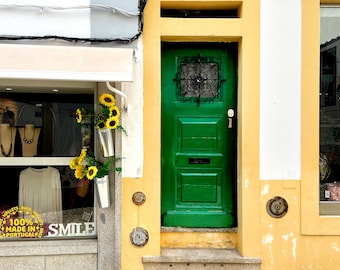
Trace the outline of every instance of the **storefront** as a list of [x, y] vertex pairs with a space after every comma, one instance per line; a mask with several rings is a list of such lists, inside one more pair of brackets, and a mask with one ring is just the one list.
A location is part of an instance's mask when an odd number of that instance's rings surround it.
[[[129, 44], [109, 46], [63, 46], [20, 44], [4, 42], [0, 45], [0, 85], [3, 122], [7, 125], [0, 132], [8, 132], [1, 140], [0, 166], [4, 188], [0, 189], [2, 218], [0, 246], [0, 264], [12, 269], [32, 268], [59, 269], [61, 265], [75, 269], [121, 269], [125, 270], [184, 269], [220, 269], [224, 267], [260, 269], [331, 269], [338, 263], [339, 239], [338, 130], [338, 33], [329, 30], [338, 28], [340, 2], [333, 0], [270, 1], [266, 0], [223, 1], [149, 1], [144, 11], [143, 34]], [[119, 127], [115, 127], [114, 164], [110, 173], [110, 205], [104, 208], [96, 191], [95, 181], [80, 182], [70, 167], [72, 159], [79, 156], [85, 143], [103, 163], [111, 158], [104, 157], [95, 126], [89, 134], [74, 122], [75, 110], [100, 112], [102, 94], [112, 94], [119, 109]], [[39, 179], [32, 175], [46, 169], [50, 180], [61, 184], [48, 193], [58, 195], [54, 201], [52, 215], [31, 207], [22, 201], [27, 188], [23, 179]], [[43, 191], [54, 186], [52, 182], [46, 187], [39, 185]], [[49, 195], [44, 201], [54, 199]]]
[[[27, 266], [48, 269], [59, 269], [60, 265], [80, 269], [120, 269], [120, 246], [122, 157], [121, 144], [127, 137], [126, 130], [131, 130], [131, 125], [125, 124], [123, 119], [128, 117], [128, 105], [138, 107], [133, 99], [128, 100], [129, 92], [142, 89], [134, 74], [140, 69], [140, 65], [136, 64], [137, 46], [126, 48], [81, 47], [67, 46], [1, 44], [1, 62], [0, 73], [2, 121], [0, 126], [1, 146], [1, 172], [5, 179], [1, 193], [1, 265], [7, 269], [20, 269]], [[89, 157], [93, 157], [104, 166], [109, 179], [104, 195], [99, 194], [103, 187], [102, 182], [96, 182], [103, 170], [95, 171], [97, 178], [90, 175], [89, 165], [99, 165], [91, 162], [80, 172], [71, 164], [74, 159], [81, 156], [85, 148]], [[110, 147], [111, 153], [106, 154], [99, 139], [99, 129], [95, 127], [102, 119], [104, 110], [109, 110], [116, 123], [109, 131], [114, 140]], [[125, 172], [131, 171], [127, 165]]]

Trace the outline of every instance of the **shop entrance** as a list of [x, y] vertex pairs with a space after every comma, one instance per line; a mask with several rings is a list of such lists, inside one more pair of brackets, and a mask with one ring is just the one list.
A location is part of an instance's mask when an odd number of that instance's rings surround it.
[[161, 154], [162, 162], [161, 166], [162, 226], [199, 227], [232, 227], [236, 225], [235, 199], [236, 173], [236, 140], [237, 124], [236, 120], [237, 50], [237, 43], [162, 43], [162, 59], [161, 122]]

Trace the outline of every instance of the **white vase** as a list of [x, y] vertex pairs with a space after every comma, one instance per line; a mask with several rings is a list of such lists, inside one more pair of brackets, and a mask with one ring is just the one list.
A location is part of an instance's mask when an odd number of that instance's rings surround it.
[[109, 181], [109, 177], [110, 176], [106, 175], [100, 178], [95, 178], [96, 190], [98, 204], [100, 208], [106, 208], [110, 206], [110, 196]]
[[97, 130], [100, 146], [102, 153], [104, 157], [110, 157], [114, 156], [114, 143], [112, 131], [111, 129], [104, 129], [100, 130]]

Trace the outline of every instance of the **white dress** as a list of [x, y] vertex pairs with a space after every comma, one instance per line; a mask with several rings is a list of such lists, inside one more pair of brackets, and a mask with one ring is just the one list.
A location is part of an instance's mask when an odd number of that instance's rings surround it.
[[44, 223], [62, 223], [62, 201], [61, 186], [60, 173], [56, 168], [50, 167], [39, 169], [29, 167], [21, 171], [19, 179], [19, 207], [24, 206], [30, 207], [40, 215]]

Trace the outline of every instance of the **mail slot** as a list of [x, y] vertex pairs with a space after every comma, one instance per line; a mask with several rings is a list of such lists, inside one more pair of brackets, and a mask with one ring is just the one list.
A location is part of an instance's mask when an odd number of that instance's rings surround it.
[[189, 164], [210, 164], [210, 158], [189, 158]]

